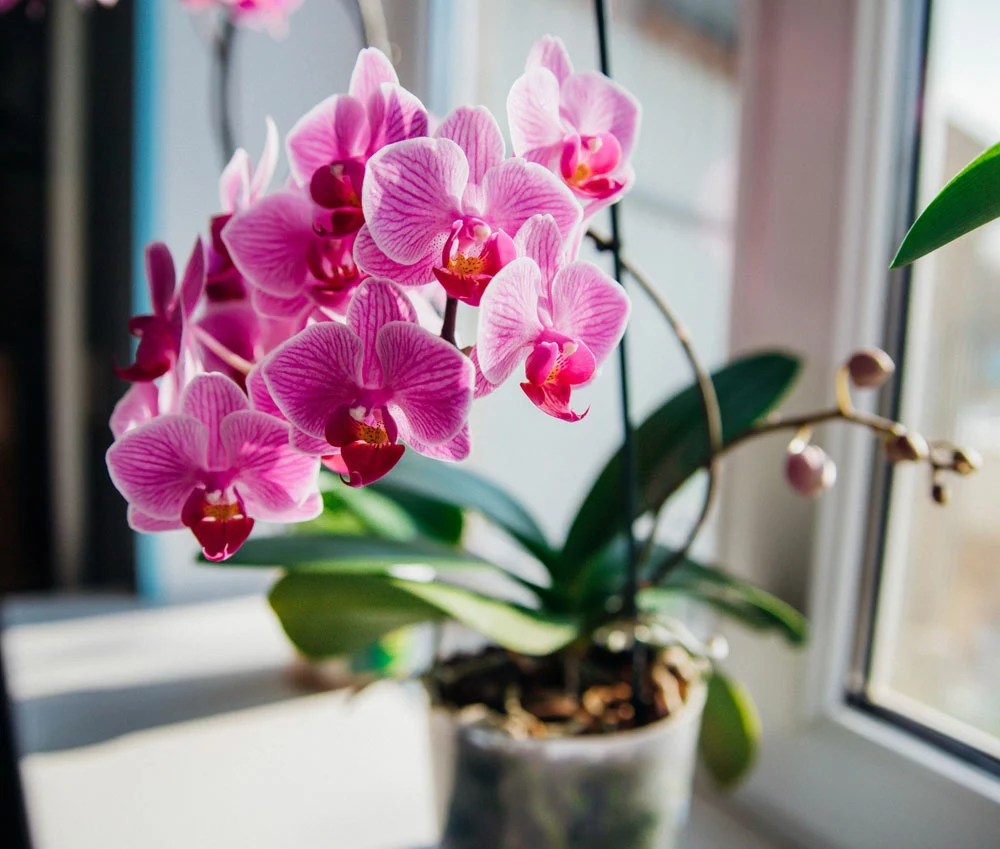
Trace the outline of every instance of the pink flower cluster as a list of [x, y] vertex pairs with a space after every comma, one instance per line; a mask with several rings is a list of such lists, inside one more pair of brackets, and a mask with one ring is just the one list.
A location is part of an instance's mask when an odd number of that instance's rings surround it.
[[[291, 522], [312, 518], [322, 509], [316, 482], [321, 462], [354, 487], [371, 483], [389, 472], [408, 448], [443, 461], [461, 461], [470, 451], [469, 413], [474, 399], [488, 394], [523, 367], [522, 392], [542, 412], [571, 423], [586, 415], [571, 408], [572, 390], [590, 382], [623, 335], [630, 303], [622, 288], [595, 265], [575, 259], [584, 229], [595, 212], [620, 198], [634, 179], [628, 158], [637, 137], [640, 107], [630, 95], [599, 74], [575, 74], [560, 40], [546, 37], [532, 51], [525, 74], [513, 86], [507, 108], [515, 155], [508, 157], [498, 123], [486, 108], [457, 108], [434, 129], [420, 100], [400, 86], [389, 60], [375, 49], [361, 51], [347, 93], [330, 97], [301, 118], [285, 139], [292, 178], [280, 190], [266, 193], [278, 161], [278, 132], [270, 121], [263, 153], [257, 165], [240, 149], [221, 177], [220, 213], [211, 220], [210, 240], [197, 242], [178, 285], [170, 252], [160, 243], [146, 249], [152, 314], [132, 318], [129, 331], [139, 339], [134, 363], [116, 371], [133, 383], [111, 417], [115, 441], [106, 456], [112, 479], [129, 503], [129, 524], [142, 532], [188, 527], [211, 559], [226, 559], [246, 540], [255, 520]], [[477, 343], [460, 349], [453, 335], [459, 301], [478, 311]]]

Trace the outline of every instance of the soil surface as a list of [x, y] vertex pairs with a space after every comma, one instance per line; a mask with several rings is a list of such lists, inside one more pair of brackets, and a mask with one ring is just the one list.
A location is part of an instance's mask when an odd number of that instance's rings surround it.
[[434, 702], [456, 712], [460, 721], [486, 723], [502, 728], [518, 739], [592, 735], [641, 727], [677, 713], [684, 705], [691, 685], [701, 676], [696, 665], [685, 651], [676, 648], [649, 654], [639, 679], [639, 694], [633, 695], [632, 652], [615, 653], [594, 645], [583, 656], [567, 652], [539, 658], [520, 655], [493, 647], [473, 655], [460, 655], [439, 663], [424, 679]]

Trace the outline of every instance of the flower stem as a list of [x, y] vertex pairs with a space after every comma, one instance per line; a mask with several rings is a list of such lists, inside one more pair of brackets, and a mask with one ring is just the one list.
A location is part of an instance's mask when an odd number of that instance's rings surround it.
[[454, 298], [449, 296], [446, 301], [440, 337], [454, 345], [456, 345], [455, 333], [456, 325], [458, 301]]
[[232, 20], [226, 17], [215, 37], [213, 45], [214, 99], [214, 114], [223, 167], [228, 163], [236, 149], [232, 124], [231, 105], [231, 85], [233, 50], [237, 29]]

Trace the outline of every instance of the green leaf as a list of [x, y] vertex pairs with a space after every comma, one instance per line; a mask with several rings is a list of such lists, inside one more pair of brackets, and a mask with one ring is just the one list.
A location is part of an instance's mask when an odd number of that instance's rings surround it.
[[403, 490], [398, 490], [385, 493], [385, 497], [389, 498], [406, 511], [417, 527], [420, 533], [429, 538], [448, 544], [457, 545], [461, 540], [464, 528], [464, 515], [461, 508], [433, 499], [410, 493]]
[[377, 491], [393, 497], [397, 493], [419, 496], [458, 508], [475, 510], [509, 534], [547, 566], [556, 558], [542, 531], [526, 508], [505, 491], [484, 478], [455, 465], [423, 457], [408, 450], [397, 465], [385, 478], [373, 485]]
[[943, 188], [911, 226], [891, 264], [892, 268], [902, 267], [965, 234], [1000, 216], [1000, 144], [996, 144], [973, 161]]
[[439, 568], [459, 569], [480, 568], [495, 569], [499, 568], [461, 549], [427, 540], [402, 541], [370, 536], [284, 535], [249, 539], [233, 557], [218, 565], [227, 566], [281, 566], [291, 571], [357, 573], [384, 573], [396, 565], [422, 564]]
[[[706, 464], [708, 449], [706, 425], [700, 393], [696, 384], [674, 396], [652, 413], [635, 431], [640, 488], [639, 514], [658, 509], [685, 481]], [[743, 434], [778, 404], [795, 378], [800, 364], [797, 358], [783, 353], [764, 352], [735, 361], [712, 375], [722, 416], [724, 445]], [[573, 572], [621, 530], [622, 480], [620, 449], [607, 463], [580, 507], [569, 532], [559, 565], [559, 578]]]
[[384, 578], [369, 575], [292, 573], [281, 578], [272, 589], [269, 598], [271, 604], [289, 638], [303, 654], [316, 658], [343, 655], [352, 655], [365, 649], [384, 636], [402, 627], [444, 618], [441, 611]]
[[708, 605], [751, 628], [762, 631], [775, 631], [793, 644], [803, 644], [808, 637], [808, 620], [792, 606], [764, 590], [720, 570], [702, 565], [686, 557], [666, 578], [660, 586], [647, 589], [640, 593], [639, 604], [642, 609], [654, 611], [668, 605], [679, 595], [689, 597]]
[[281, 579], [272, 590], [271, 603], [289, 637], [304, 654], [317, 657], [358, 652], [393, 630], [407, 625], [450, 618], [459, 621], [507, 648], [521, 653], [544, 655], [558, 650], [576, 638], [580, 630], [572, 619], [528, 609], [516, 604], [438, 582], [425, 583], [372, 574], [292, 573]]
[[709, 681], [699, 740], [699, 751], [703, 762], [716, 783], [724, 789], [732, 789], [748, 772], [753, 763], [759, 748], [761, 733], [760, 719], [755, 705], [745, 686], [715, 670]]
[[580, 633], [579, 623], [570, 617], [529, 609], [513, 603], [488, 597], [460, 588], [437, 582], [421, 583], [393, 579], [394, 586], [404, 587], [415, 596], [433, 605], [443, 612], [510, 650], [529, 655], [547, 655], [559, 650], [574, 640]]

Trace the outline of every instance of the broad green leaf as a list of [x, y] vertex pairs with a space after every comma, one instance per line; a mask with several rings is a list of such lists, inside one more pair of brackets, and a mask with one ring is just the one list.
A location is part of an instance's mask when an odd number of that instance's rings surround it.
[[379, 492], [377, 485], [360, 488], [346, 486], [336, 476], [326, 473], [321, 478], [325, 513], [312, 522], [296, 527], [307, 533], [312, 532], [371, 534], [402, 540], [424, 537], [456, 545], [460, 540], [464, 523], [462, 512], [459, 508], [421, 496], [413, 495], [403, 491]]
[[352, 655], [365, 649], [385, 635], [405, 626], [442, 619], [443, 615], [438, 609], [382, 577], [367, 575], [293, 573], [281, 578], [272, 589], [269, 598], [271, 604], [289, 638], [301, 652], [310, 657], [328, 657], [342, 655]]
[[373, 485], [377, 491], [392, 497], [396, 493], [402, 492], [459, 508], [475, 510], [509, 534], [529, 551], [547, 565], [555, 559], [555, 555], [540, 528], [525, 507], [505, 491], [484, 478], [453, 464], [438, 461], [407, 451], [397, 465], [385, 478]]
[[527, 654], [548, 654], [558, 650], [576, 638], [580, 630], [572, 619], [547, 614], [461, 588], [436, 582], [425, 583], [376, 575], [293, 573], [281, 579], [271, 592], [271, 602], [289, 637], [305, 653], [311, 656], [325, 656], [357, 652], [398, 627], [447, 618], [455, 619], [509, 649]]
[[748, 772], [753, 763], [759, 748], [761, 733], [760, 717], [747, 688], [739, 682], [715, 670], [708, 683], [708, 690], [699, 739], [699, 751], [703, 762], [716, 783], [724, 789], [732, 789]]
[[[662, 606], [667, 606], [680, 595], [695, 599], [756, 630], [777, 632], [792, 644], [803, 644], [808, 637], [808, 620], [792, 606], [764, 590], [715, 568], [704, 566], [686, 557], [677, 567], [668, 574], [661, 585], [644, 590], [640, 594], [639, 604], [643, 609], [655, 610]], [[658, 549], [659, 554], [666, 549]]]
[[525, 608], [519, 605], [485, 596], [457, 587], [436, 582], [423, 583], [391, 579], [394, 585], [406, 589], [412, 594], [506, 648], [523, 654], [538, 655], [551, 654], [572, 642], [580, 633], [579, 625], [573, 618]]
[[403, 565], [420, 564], [437, 568], [460, 569], [477, 568], [498, 569], [491, 564], [461, 549], [427, 540], [402, 541], [370, 536], [285, 535], [249, 539], [234, 556], [220, 565], [227, 566], [281, 566], [291, 571], [355, 573], [384, 573], [391, 568]]
[[[655, 510], [707, 462], [708, 444], [703, 406], [697, 385], [692, 385], [660, 406], [635, 431], [640, 488], [639, 513]], [[724, 444], [744, 433], [776, 406], [784, 396], [799, 370], [799, 359], [777, 352], [764, 352], [739, 359], [712, 375], [722, 417]], [[579, 509], [569, 532], [558, 567], [561, 579], [572, 573], [622, 529], [622, 486], [621, 453], [620, 449], [604, 467]]]
[[1000, 216], [1000, 144], [996, 144], [973, 161], [943, 188], [911, 226], [891, 264], [892, 268], [902, 267], [965, 234]]

